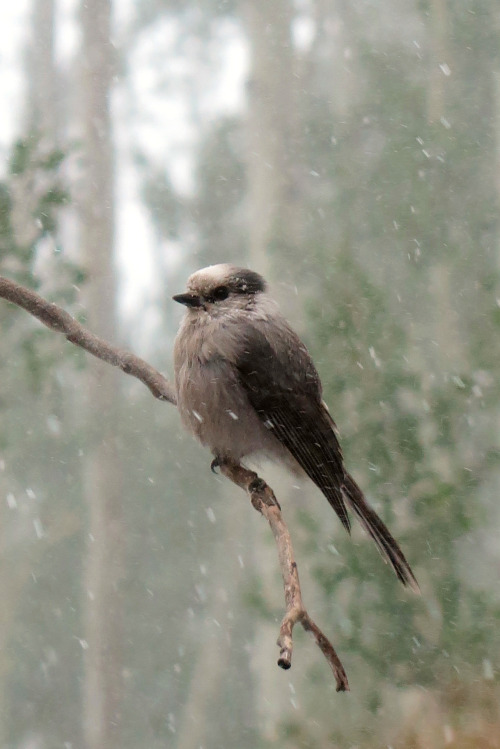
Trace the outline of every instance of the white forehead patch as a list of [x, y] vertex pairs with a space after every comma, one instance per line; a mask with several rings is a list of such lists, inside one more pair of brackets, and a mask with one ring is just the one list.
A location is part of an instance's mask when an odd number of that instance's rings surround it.
[[187, 283], [188, 287], [197, 287], [201, 285], [210, 285], [220, 281], [222, 281], [230, 276], [234, 267], [230, 264], [218, 264], [214, 265], [211, 265], [197, 271], [190, 276]]

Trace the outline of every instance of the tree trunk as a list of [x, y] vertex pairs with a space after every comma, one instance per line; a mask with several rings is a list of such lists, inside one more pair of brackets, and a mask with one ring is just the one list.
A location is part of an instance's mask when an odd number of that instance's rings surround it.
[[[226, 694], [225, 685], [231, 677], [230, 663], [238, 663], [238, 651], [243, 651], [247, 626], [246, 618], [239, 613], [233, 629], [228, 626], [232, 618], [227, 614], [237, 608], [242, 571], [236, 559], [231, 557], [226, 544], [221, 540], [211, 563], [211, 579], [217, 583], [212, 588], [210, 607], [205, 617], [200, 634], [198, 651], [185, 702], [177, 738], [176, 749], [197, 749], [208, 744], [207, 735], [212, 727], [214, 714], [228, 718], [227, 706], [223, 704]], [[235, 486], [222, 484], [221, 489], [225, 502], [241, 504], [236, 510], [227, 510], [218, 525], [221, 539], [242, 540], [238, 546], [243, 546], [248, 527], [247, 513], [254, 511], [242, 501]], [[240, 715], [252, 712], [254, 696], [249, 672], [245, 693], [241, 696], [241, 687], [234, 686], [231, 711]], [[247, 703], [243, 711], [241, 703]], [[224, 735], [224, 729], [218, 735]], [[246, 662], [244, 668], [249, 669]]]
[[53, 145], [56, 141], [59, 121], [57, 114], [57, 76], [54, 52], [55, 30], [54, 26], [55, 14], [55, 0], [34, 0], [32, 15], [32, 38], [27, 57], [28, 106], [27, 117], [28, 132], [38, 132]]
[[[122, 538], [121, 471], [116, 446], [118, 376], [113, 368], [92, 357], [88, 363], [88, 437], [85, 476], [85, 491], [89, 512], [89, 527], [84, 585], [87, 648], [84, 693], [84, 732], [88, 749], [118, 749], [120, 745], [120, 709], [122, 692], [121, 605], [118, 587], [122, 574]], [[110, 98], [112, 79], [112, 47], [110, 42], [111, 0], [83, 0], [81, 10], [83, 37], [83, 104], [85, 171], [85, 190], [82, 208], [82, 259], [88, 271], [87, 295], [88, 325], [95, 333], [110, 341], [116, 340], [116, 284], [113, 257], [114, 229], [113, 160], [110, 108]]]
[[446, 78], [449, 74], [447, 59], [446, 29], [447, 23], [446, 0], [432, 0], [430, 7], [430, 23], [429, 27], [430, 41], [430, 64], [427, 106], [427, 118], [429, 123], [439, 122], [444, 115], [445, 95], [445, 84]]
[[[294, 9], [289, 0], [249, 0], [245, 3], [243, 19], [250, 49], [250, 69], [248, 85], [247, 140], [247, 180], [249, 265], [270, 279], [280, 269], [282, 281], [295, 281], [303, 268], [301, 247], [303, 230], [300, 173], [302, 166], [297, 134], [299, 128], [294, 56], [291, 33]], [[283, 688], [282, 674], [276, 666], [276, 641], [275, 624], [261, 621], [255, 629], [252, 663], [255, 686], [256, 705], [261, 733], [267, 740], [274, 737], [288, 696]], [[262, 525], [252, 539], [253, 563], [264, 589], [264, 597], [272, 608], [281, 600], [282, 592], [278, 574], [278, 561], [273, 547], [267, 543], [269, 530]], [[282, 474], [266, 466], [266, 476], [272, 486], [281, 484]], [[294, 318], [291, 295], [278, 299], [286, 315]], [[286, 492], [281, 486], [279, 499], [287, 504]]]
[[[0, 511], [2, 533], [0, 539], [0, 551], [3, 564], [0, 574], [0, 597], [2, 601], [2, 609], [0, 615], [0, 720], [0, 747], [7, 746], [8, 730], [6, 684], [13, 665], [9, 652], [9, 642], [16, 624], [16, 617], [26, 584], [33, 566], [45, 547], [41, 544], [34, 548], [30, 542], [33, 531], [33, 516], [28, 512], [19, 515], [16, 526], [12, 523], [12, 514], [5, 504]], [[54, 0], [34, 0], [31, 19], [31, 43], [26, 54], [25, 77], [28, 84], [24, 106], [25, 112], [25, 130], [23, 134], [32, 132], [36, 122], [36, 128], [52, 145], [55, 141], [55, 117], [53, 107], [56, 76], [54, 56]], [[15, 239], [18, 246], [30, 246], [37, 231], [33, 224], [33, 212], [38, 196], [34, 183], [34, 170], [29, 168], [25, 172], [12, 178], [10, 186], [13, 200], [12, 217]], [[50, 540], [58, 539], [57, 528], [50, 528]], [[7, 490], [3, 486], [0, 495], [7, 496]]]
[[[497, 216], [500, 216], [500, 70], [493, 73], [493, 87], [495, 99], [495, 126], [495, 180], [497, 209]], [[500, 271], [500, 219], [497, 219], [497, 267]]]
[[250, 46], [251, 70], [248, 85], [247, 147], [248, 159], [247, 165], [249, 230], [249, 255], [254, 266], [265, 275], [269, 275], [271, 252], [276, 249], [291, 260], [290, 251], [297, 246], [300, 229], [298, 177], [299, 161], [296, 147], [295, 126], [297, 109], [295, 105], [294, 62], [291, 35], [293, 8], [288, 0], [277, 0], [271, 3], [266, 0], [252, 0], [244, 5], [244, 21]]

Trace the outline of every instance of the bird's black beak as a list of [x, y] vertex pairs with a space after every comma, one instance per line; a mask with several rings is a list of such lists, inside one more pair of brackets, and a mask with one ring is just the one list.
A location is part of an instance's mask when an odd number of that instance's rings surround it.
[[202, 299], [198, 295], [191, 293], [185, 293], [183, 294], [175, 295], [171, 298], [175, 301], [189, 307], [198, 307], [202, 306]]

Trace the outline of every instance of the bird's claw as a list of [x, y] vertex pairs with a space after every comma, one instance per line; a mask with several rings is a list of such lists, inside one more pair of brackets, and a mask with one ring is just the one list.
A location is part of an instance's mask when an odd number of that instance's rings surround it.
[[212, 473], [217, 474], [217, 470], [216, 469], [220, 467], [222, 463], [221, 459], [217, 457], [215, 457], [212, 461], [210, 466]]

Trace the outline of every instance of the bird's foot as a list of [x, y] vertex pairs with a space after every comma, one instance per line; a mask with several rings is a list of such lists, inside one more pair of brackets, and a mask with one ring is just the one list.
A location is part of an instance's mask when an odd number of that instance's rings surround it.
[[249, 485], [248, 489], [252, 493], [256, 492], [257, 493], [263, 492], [267, 488], [267, 484], [264, 480], [257, 476]]
[[[251, 495], [258, 495], [259, 500], [269, 506], [276, 506], [281, 512], [281, 507], [274, 494], [265, 481], [256, 475], [256, 476], [248, 486], [248, 490]], [[252, 498], [252, 503], [255, 505]]]

